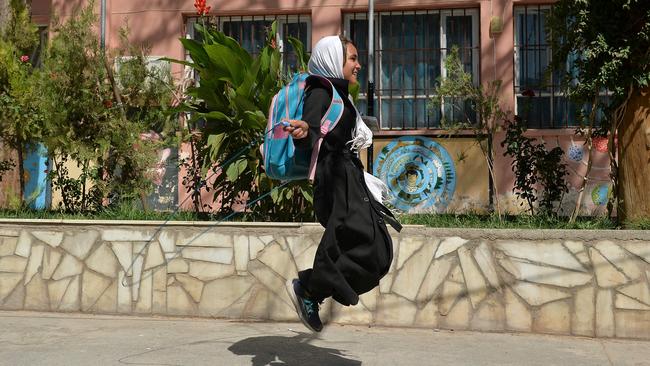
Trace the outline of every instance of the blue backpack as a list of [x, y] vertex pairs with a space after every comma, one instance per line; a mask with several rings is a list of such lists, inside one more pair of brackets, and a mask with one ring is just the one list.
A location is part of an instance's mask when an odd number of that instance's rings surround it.
[[[266, 173], [270, 178], [285, 181], [307, 179], [313, 182], [319, 152], [323, 139], [338, 123], [343, 113], [344, 103], [341, 97], [329, 80], [323, 77], [304, 73], [300, 73], [295, 75], [291, 82], [281, 89], [274, 97], [271, 103], [267, 126], [265, 133], [264, 142], [260, 149], [262, 153]], [[287, 125], [289, 120], [301, 120], [303, 113], [305, 86], [319, 78], [320, 82], [332, 91], [332, 100], [327, 111], [321, 120], [321, 126], [319, 139], [311, 151], [296, 149], [291, 134], [282, 128]]]

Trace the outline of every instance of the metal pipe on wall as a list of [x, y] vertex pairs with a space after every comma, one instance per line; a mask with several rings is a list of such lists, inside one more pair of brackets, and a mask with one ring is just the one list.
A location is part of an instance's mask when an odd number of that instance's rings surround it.
[[[368, 19], [368, 77], [367, 100], [367, 116], [375, 116], [374, 107], [374, 95], [375, 91], [374, 80], [374, 0], [369, 0]], [[367, 148], [367, 160], [366, 169], [372, 173], [373, 167], [373, 144]]]
[[100, 11], [100, 46], [103, 50], [105, 48], [106, 34], [106, 4], [107, 0], [101, 0]]

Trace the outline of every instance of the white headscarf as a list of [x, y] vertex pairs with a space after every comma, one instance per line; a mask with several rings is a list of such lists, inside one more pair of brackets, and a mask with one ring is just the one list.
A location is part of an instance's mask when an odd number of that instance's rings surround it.
[[319, 40], [312, 51], [308, 66], [309, 73], [326, 77], [344, 79], [343, 70], [344, 54], [343, 45], [338, 36], [327, 36]]
[[[308, 65], [308, 69], [309, 73], [330, 78], [344, 79], [343, 70], [343, 66], [345, 62], [343, 44], [338, 36], [327, 36], [319, 40], [314, 47]], [[372, 143], [373, 134], [363, 121], [358, 111], [355, 106], [356, 118], [356, 123], [352, 140], [348, 142], [351, 151], [357, 151], [369, 147]], [[364, 171], [364, 177], [368, 187], [374, 197], [378, 202], [382, 202], [388, 198], [389, 192], [388, 187], [380, 180]], [[354, 103], [350, 95], [348, 97], [354, 107]]]

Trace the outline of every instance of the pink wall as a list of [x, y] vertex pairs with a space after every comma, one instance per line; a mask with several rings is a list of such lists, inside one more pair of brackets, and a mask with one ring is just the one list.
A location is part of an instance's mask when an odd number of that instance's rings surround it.
[[[483, 83], [495, 80], [502, 80], [501, 99], [502, 107], [508, 111], [514, 111], [513, 66], [514, 25], [513, 6], [519, 5], [553, 3], [547, 0], [480, 0], [463, 1], [379, 0], [375, 2], [375, 11], [454, 8], [474, 8], [480, 11], [480, 79]], [[143, 42], [152, 46], [151, 55], [183, 58], [184, 53], [178, 38], [183, 36], [186, 18], [196, 14], [193, 0], [107, 0], [107, 46], [112, 47], [119, 45], [118, 30], [128, 21], [131, 31], [131, 39], [136, 42]], [[209, 0], [207, 4], [212, 7], [211, 15], [247, 15], [298, 14], [311, 15], [313, 45], [323, 36], [340, 33], [343, 13], [351, 11], [367, 11], [368, 0], [321, 0], [317, 1], [303, 0]], [[83, 1], [77, 0], [33, 0], [34, 19], [42, 23], [47, 21], [53, 11], [62, 16], [69, 15]], [[497, 187], [500, 194], [509, 195], [512, 189], [513, 176], [509, 160], [502, 158], [502, 150], [499, 145], [503, 137], [499, 136], [495, 142], [496, 170], [498, 174]], [[573, 134], [573, 130], [538, 130], [536, 134], [553, 139], [559, 136], [564, 140]], [[490, 21], [495, 16], [503, 21], [503, 28], [500, 33], [490, 34]], [[172, 69], [178, 76], [182, 69], [177, 65]], [[182, 202], [185, 191], [180, 188]], [[96, 0], [98, 14], [100, 0]]]

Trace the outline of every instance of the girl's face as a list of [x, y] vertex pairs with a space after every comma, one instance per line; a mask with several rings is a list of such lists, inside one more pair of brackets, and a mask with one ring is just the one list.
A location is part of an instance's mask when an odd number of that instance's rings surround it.
[[357, 79], [359, 70], [362, 68], [358, 61], [358, 53], [356, 47], [352, 44], [348, 42], [346, 52], [347, 56], [345, 62], [343, 66], [343, 74], [345, 79], [352, 83], [357, 83], [358, 81]]

